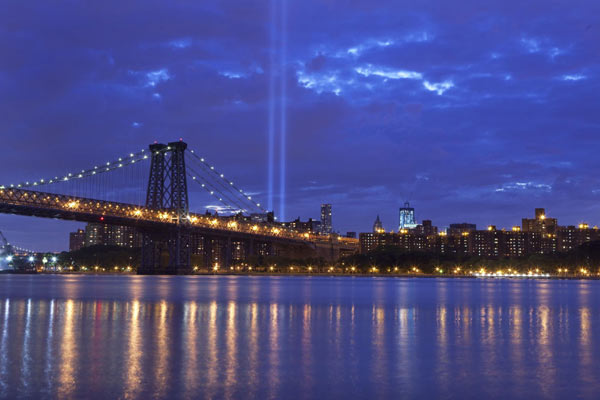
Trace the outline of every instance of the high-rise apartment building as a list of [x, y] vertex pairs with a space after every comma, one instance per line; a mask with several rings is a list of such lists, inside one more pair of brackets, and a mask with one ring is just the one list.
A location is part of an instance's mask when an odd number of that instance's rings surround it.
[[331, 234], [333, 230], [332, 227], [332, 204], [321, 204], [321, 233], [326, 235]]
[[551, 218], [547, 217], [544, 208], [535, 208], [535, 218], [531, 219], [527, 218], [522, 218], [522, 231], [527, 232], [534, 232], [542, 234], [555, 234], [558, 226], [556, 218]]
[[83, 247], [97, 245], [108, 245], [126, 247], [132, 248], [141, 246], [141, 235], [133, 227], [113, 225], [93, 223], [88, 223], [84, 234], [85, 238]]

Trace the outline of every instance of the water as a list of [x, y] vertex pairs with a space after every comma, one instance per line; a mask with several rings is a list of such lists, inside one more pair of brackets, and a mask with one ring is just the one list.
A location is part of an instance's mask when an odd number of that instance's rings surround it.
[[455, 398], [459, 399], [504, 398], [524, 399], [545, 398], [597, 398], [600, 391], [600, 341], [594, 333], [600, 328], [600, 281], [581, 281], [288, 277], [147, 277], [125, 276], [31, 276], [1, 275], [0, 280], [0, 398], [249, 398], [272, 399], [346, 398]]

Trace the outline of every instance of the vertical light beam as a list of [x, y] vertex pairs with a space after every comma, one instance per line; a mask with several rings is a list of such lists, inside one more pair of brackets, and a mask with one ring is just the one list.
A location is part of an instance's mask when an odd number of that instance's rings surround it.
[[267, 208], [269, 211], [273, 210], [274, 204], [273, 198], [274, 194], [274, 173], [275, 167], [274, 163], [275, 141], [275, 78], [276, 60], [275, 56], [276, 52], [275, 45], [275, 27], [276, 15], [275, 6], [276, 8], [275, 0], [270, 0], [269, 6], [270, 6], [269, 36], [270, 40], [270, 59], [269, 82], [268, 121], [268, 188], [267, 192], [268, 196], [267, 203]]
[[286, 97], [286, 61], [287, 39], [287, 0], [281, 0], [281, 28], [280, 71], [280, 152], [280, 173], [279, 180], [280, 185], [279, 189], [280, 213], [280, 221], [285, 221], [286, 181], [286, 136], [287, 132]]

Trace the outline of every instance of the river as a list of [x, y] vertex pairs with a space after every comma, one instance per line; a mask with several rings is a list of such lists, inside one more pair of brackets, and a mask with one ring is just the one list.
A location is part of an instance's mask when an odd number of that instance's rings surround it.
[[600, 341], [594, 333], [600, 329], [600, 282], [569, 280], [324, 277], [193, 276], [181, 277], [97, 275], [0, 275], [0, 398], [77, 398], [96, 399], [208, 398], [313, 399], [438, 398], [475, 399], [596, 398], [600, 392]]

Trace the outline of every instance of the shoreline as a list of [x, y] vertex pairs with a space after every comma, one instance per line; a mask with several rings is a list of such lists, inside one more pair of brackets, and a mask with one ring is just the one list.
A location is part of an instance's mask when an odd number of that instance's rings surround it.
[[433, 279], [439, 278], [464, 279], [471, 279], [502, 280], [506, 279], [515, 280], [600, 280], [600, 276], [558, 276], [554, 275], [546, 276], [483, 276], [466, 275], [444, 274], [385, 274], [379, 273], [357, 274], [329, 273], [295, 273], [257, 272], [224, 272], [220, 273], [208, 272], [197, 272], [192, 274], [182, 275], [159, 274], [153, 275], [140, 275], [124, 272], [120, 273], [116, 273], [112, 271], [102, 272], [78, 272], [68, 271], [66, 272], [9, 272], [3, 274], [10, 275], [79, 275], [102, 276], [106, 275], [115, 276], [218, 276], [278, 277], [325, 277], [366, 278], [410, 278]]

